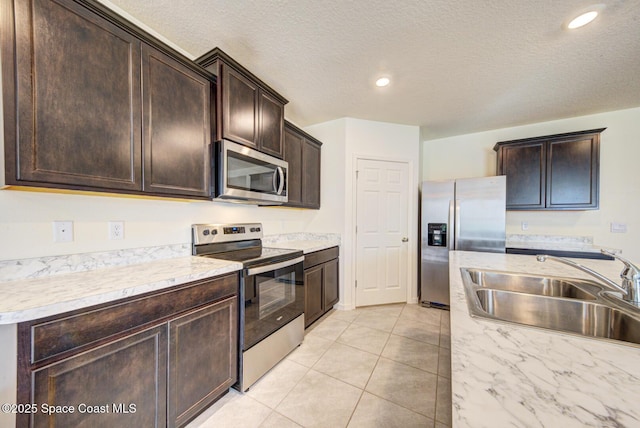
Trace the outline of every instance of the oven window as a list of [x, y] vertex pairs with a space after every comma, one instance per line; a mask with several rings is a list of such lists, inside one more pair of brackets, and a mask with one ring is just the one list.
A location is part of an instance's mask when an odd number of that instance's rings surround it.
[[258, 291], [260, 295], [258, 300], [259, 310], [259, 318], [263, 319], [283, 308], [295, 302], [295, 271], [287, 275], [267, 280], [260, 283]]
[[277, 270], [251, 276], [244, 277], [244, 331], [243, 350], [246, 350], [300, 315], [304, 312], [304, 291], [302, 262], [298, 264]]

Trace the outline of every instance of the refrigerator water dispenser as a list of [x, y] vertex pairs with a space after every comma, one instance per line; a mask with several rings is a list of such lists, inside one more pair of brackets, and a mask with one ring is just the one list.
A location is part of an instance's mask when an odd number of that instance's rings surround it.
[[428, 233], [427, 238], [429, 246], [446, 247], [447, 245], [447, 223], [428, 223]]

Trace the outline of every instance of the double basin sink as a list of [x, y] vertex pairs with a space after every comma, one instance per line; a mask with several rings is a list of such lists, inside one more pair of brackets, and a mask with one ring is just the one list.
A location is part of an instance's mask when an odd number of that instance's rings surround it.
[[609, 290], [595, 282], [583, 279], [530, 275], [477, 269], [461, 268], [469, 312], [473, 316], [543, 328], [595, 338], [615, 340], [631, 344], [640, 345], [640, 309], [613, 296]]

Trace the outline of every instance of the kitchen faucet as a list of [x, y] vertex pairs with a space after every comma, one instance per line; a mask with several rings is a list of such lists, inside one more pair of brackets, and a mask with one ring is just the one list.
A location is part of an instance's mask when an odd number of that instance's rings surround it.
[[640, 269], [627, 259], [621, 257], [614, 253], [604, 249], [600, 249], [602, 253], [613, 257], [621, 261], [625, 266], [620, 275], [622, 282], [622, 287], [611, 280], [596, 272], [584, 266], [567, 259], [560, 257], [545, 255], [538, 255], [536, 260], [543, 262], [549, 259], [569, 265], [589, 274], [616, 291], [620, 292], [624, 300], [636, 306], [640, 306]]

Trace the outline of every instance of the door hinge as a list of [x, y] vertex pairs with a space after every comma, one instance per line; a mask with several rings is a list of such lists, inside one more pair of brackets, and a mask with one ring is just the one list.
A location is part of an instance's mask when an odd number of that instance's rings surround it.
[[356, 179], [358, 179], [359, 175], [359, 171], [358, 170], [354, 171], [356, 172]]
[[357, 288], [357, 279], [355, 282], [355, 288]]

